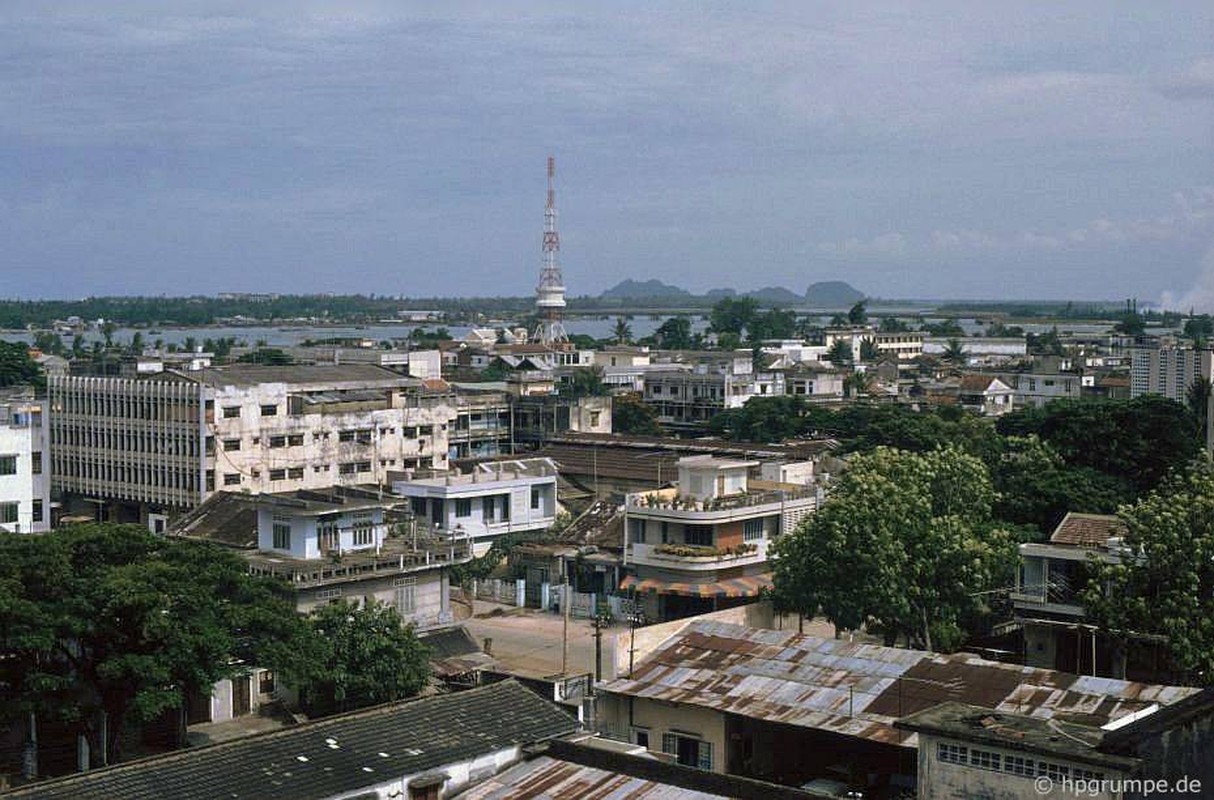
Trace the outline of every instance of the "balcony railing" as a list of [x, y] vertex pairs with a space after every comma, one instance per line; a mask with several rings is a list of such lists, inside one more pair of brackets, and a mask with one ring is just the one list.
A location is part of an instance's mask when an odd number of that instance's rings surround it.
[[778, 491], [751, 491], [700, 500], [695, 498], [683, 497], [669, 493], [654, 492], [628, 495], [626, 504], [629, 509], [648, 509], [666, 511], [707, 512], [728, 511], [815, 497], [815, 491], [807, 489]]
[[753, 542], [746, 542], [730, 548], [724, 548], [677, 544], [657, 544], [653, 545], [637, 543], [630, 545], [628, 560], [635, 564], [684, 570], [712, 570], [726, 567], [739, 566], [765, 562], [768, 558], [768, 541], [764, 539]]
[[386, 538], [377, 553], [375, 549], [348, 551], [342, 555], [313, 559], [298, 559], [262, 552], [248, 554], [249, 573], [280, 578], [300, 587], [364, 579], [382, 574], [386, 575], [460, 563], [472, 557], [468, 539], [429, 534], [416, 540], [403, 536]]

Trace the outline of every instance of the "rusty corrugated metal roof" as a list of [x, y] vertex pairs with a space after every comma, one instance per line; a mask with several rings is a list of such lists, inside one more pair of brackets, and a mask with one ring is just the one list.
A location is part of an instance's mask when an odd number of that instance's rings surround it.
[[917, 735], [892, 727], [896, 718], [951, 700], [1008, 712], [1100, 725], [1157, 703], [1167, 705], [1194, 693], [1196, 689], [1078, 676], [1067, 673], [988, 661], [969, 654], [942, 655], [713, 622], [695, 622], [636, 668], [630, 678], [620, 678], [604, 687], [607, 692], [699, 706], [761, 720], [820, 729], [908, 747], [917, 747]]

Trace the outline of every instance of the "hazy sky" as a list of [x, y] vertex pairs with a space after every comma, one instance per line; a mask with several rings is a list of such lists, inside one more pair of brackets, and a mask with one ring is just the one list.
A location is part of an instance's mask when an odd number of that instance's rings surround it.
[[562, 262], [570, 294], [597, 293], [622, 279], [654, 277], [695, 290], [783, 285], [800, 292], [813, 281], [839, 279], [881, 297], [1137, 298], [1214, 308], [1214, 2], [1164, 2], [586, 3], [39, 2], [0, 3], [0, 297], [276, 291], [467, 295], [530, 295], [539, 271], [547, 154], [557, 156]]

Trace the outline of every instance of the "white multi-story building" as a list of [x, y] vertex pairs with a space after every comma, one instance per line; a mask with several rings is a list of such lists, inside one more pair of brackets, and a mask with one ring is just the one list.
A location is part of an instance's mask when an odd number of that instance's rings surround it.
[[674, 428], [702, 426], [722, 410], [742, 407], [752, 397], [784, 394], [784, 375], [780, 371], [760, 372], [754, 370], [751, 351], [735, 351], [723, 354], [718, 352], [677, 354], [681, 360], [665, 365], [664, 369], [647, 372], [644, 379], [643, 400], [654, 408], [660, 423]]
[[0, 529], [23, 533], [45, 532], [51, 528], [50, 474], [47, 416], [44, 412], [45, 401], [29, 396], [11, 395], [0, 399]]
[[1197, 349], [1173, 340], [1161, 339], [1153, 345], [1138, 345], [1130, 348], [1131, 363], [1130, 378], [1130, 393], [1132, 398], [1147, 394], [1156, 394], [1185, 403], [1189, 387], [1198, 380], [1211, 378], [1214, 355], [1209, 349]]
[[451, 393], [427, 390], [422, 382], [373, 365], [273, 366], [238, 365], [186, 373], [166, 372], [137, 377], [52, 376], [49, 380], [54, 488], [75, 504], [94, 503], [98, 517], [149, 524], [153, 530], [162, 529], [168, 517], [199, 504], [214, 491], [276, 492], [354, 484], [387, 484], [389, 471], [447, 468], [447, 430], [456, 413]]
[[483, 555], [498, 537], [509, 534], [545, 531], [555, 522], [557, 511], [557, 468], [547, 457], [480, 463], [470, 473], [425, 479], [397, 480], [392, 483], [393, 494], [410, 498], [413, 513], [437, 530], [460, 539], [470, 539], [475, 555]]
[[[624, 592], [637, 594], [647, 617], [666, 621], [751, 601], [771, 585], [770, 546], [817, 508], [817, 490], [811, 486], [813, 466], [805, 463], [797, 467], [769, 465], [763, 471], [761, 463], [702, 455], [679, 459], [677, 487], [627, 495], [625, 503], [625, 561], [629, 571], [620, 588]], [[767, 478], [751, 478], [752, 469]]]

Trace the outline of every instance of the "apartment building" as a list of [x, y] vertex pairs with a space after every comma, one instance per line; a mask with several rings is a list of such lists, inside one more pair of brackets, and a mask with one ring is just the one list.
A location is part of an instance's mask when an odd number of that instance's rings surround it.
[[817, 508], [816, 490], [807, 483], [812, 479], [812, 463], [801, 470], [766, 470], [767, 480], [750, 475], [764, 468], [760, 462], [704, 455], [679, 459], [677, 487], [630, 494], [625, 498], [625, 562], [629, 572], [619, 587], [622, 592], [636, 595], [648, 620], [671, 620], [754, 601], [772, 583], [769, 557], [771, 545]]
[[74, 508], [88, 508], [96, 517], [148, 524], [153, 530], [162, 529], [170, 517], [199, 504], [214, 491], [277, 492], [349, 484], [386, 484], [390, 470], [447, 468], [449, 426], [455, 415], [453, 395], [446, 389], [431, 390], [422, 382], [373, 365], [234, 366], [183, 373], [168, 371], [135, 377], [52, 376], [48, 381], [51, 408], [52, 486]]
[[48, 417], [44, 412], [45, 402], [29, 394], [12, 393], [0, 397], [0, 530], [22, 533], [35, 533], [49, 531], [51, 524], [51, 510]]
[[722, 410], [741, 407], [751, 397], [784, 394], [783, 372], [755, 372], [750, 351], [736, 351], [728, 353], [708, 352], [677, 353], [661, 370], [651, 370], [645, 374], [643, 400], [654, 408], [660, 423], [673, 429], [701, 427]]
[[858, 360], [864, 340], [870, 340], [880, 355], [892, 355], [900, 361], [912, 361], [923, 354], [926, 335], [923, 331], [880, 331], [871, 326], [856, 326], [854, 327], [832, 327], [825, 330], [824, 341], [826, 353], [839, 341], [845, 341], [849, 346]]
[[1211, 378], [1213, 353], [1208, 349], [1198, 349], [1170, 338], [1162, 338], [1149, 345], [1135, 345], [1130, 348], [1130, 397], [1136, 397], [1146, 394], [1156, 394], [1181, 402], [1185, 402], [1189, 388], [1195, 381]]

